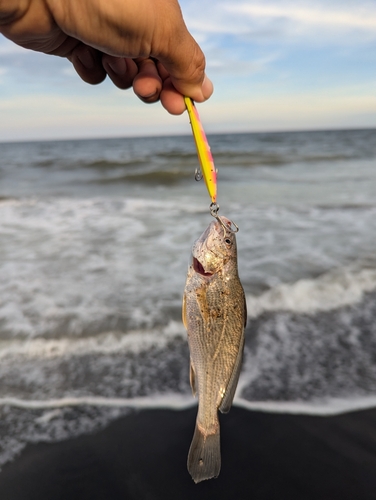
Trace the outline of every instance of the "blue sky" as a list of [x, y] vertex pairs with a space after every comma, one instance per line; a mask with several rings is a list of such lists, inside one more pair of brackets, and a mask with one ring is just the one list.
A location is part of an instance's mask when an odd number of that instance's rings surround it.
[[[206, 132], [296, 130], [342, 128], [376, 127], [376, 0], [326, 0], [308, 1], [266, 0], [246, 1], [181, 0], [180, 4], [188, 27], [205, 52], [207, 59], [207, 71], [215, 86], [215, 93], [208, 102], [198, 106]], [[67, 60], [23, 50], [0, 36], [0, 141], [14, 140], [151, 135], [190, 133], [188, 118], [171, 116], [158, 104], [146, 105], [138, 101], [131, 90], [121, 91], [107, 81], [97, 87], [82, 83]]]

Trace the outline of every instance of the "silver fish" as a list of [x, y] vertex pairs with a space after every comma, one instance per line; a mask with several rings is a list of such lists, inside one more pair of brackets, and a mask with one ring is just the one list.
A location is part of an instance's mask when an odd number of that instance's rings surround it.
[[244, 330], [247, 316], [244, 292], [238, 276], [236, 241], [235, 235], [231, 230], [231, 221], [221, 216], [222, 225], [218, 219], [212, 222], [206, 230], [194, 244], [192, 251], [192, 262], [188, 270], [183, 302], [183, 322], [187, 330], [190, 353], [190, 379], [193, 395], [198, 394], [199, 403], [195, 430], [188, 456], [188, 469], [195, 483], [219, 476], [221, 463], [218, 409], [223, 413], [227, 413], [231, 407], [240, 373], [244, 346]]

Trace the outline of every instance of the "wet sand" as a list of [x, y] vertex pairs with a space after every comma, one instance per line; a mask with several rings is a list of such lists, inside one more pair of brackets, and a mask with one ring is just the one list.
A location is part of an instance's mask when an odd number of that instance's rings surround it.
[[374, 500], [376, 496], [376, 409], [366, 410], [329, 417], [320, 417], [253, 412], [234, 407], [229, 414], [221, 417], [222, 469], [219, 478], [195, 485], [186, 470], [186, 458], [192, 436], [196, 412], [195, 408], [181, 411], [167, 410], [147, 410], [133, 413], [116, 421], [100, 432], [57, 443], [41, 443], [29, 446], [11, 463], [6, 464], [0, 474], [0, 500], [167, 500], [203, 499], [266, 500]]

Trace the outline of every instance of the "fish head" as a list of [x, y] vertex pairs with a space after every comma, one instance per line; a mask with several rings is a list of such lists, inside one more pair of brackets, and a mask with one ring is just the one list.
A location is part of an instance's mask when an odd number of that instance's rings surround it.
[[204, 232], [196, 241], [193, 246], [192, 253], [192, 265], [194, 270], [198, 273], [204, 276], [209, 277], [221, 270], [229, 262], [233, 262], [236, 268], [236, 258], [237, 254], [235, 233], [231, 230], [231, 221], [225, 217], [221, 216], [222, 225], [218, 219], [211, 222], [207, 229]]

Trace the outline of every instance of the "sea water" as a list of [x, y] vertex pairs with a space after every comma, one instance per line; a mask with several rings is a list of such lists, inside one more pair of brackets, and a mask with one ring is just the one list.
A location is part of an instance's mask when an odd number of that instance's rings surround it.
[[[134, 408], [157, 406], [179, 408], [194, 404], [189, 385], [189, 354], [181, 314], [181, 302], [191, 246], [210, 222], [209, 199], [203, 182], [194, 182], [194, 170], [199, 165], [191, 136], [147, 138], [0, 144], [0, 464], [9, 460], [28, 442], [63, 439], [97, 429]], [[376, 405], [376, 130], [338, 131], [219, 135], [208, 137], [218, 172], [220, 213], [235, 221], [240, 228], [237, 236], [239, 272], [247, 296], [248, 316], [244, 364], [235, 403], [247, 408], [274, 411], [328, 414]]]

